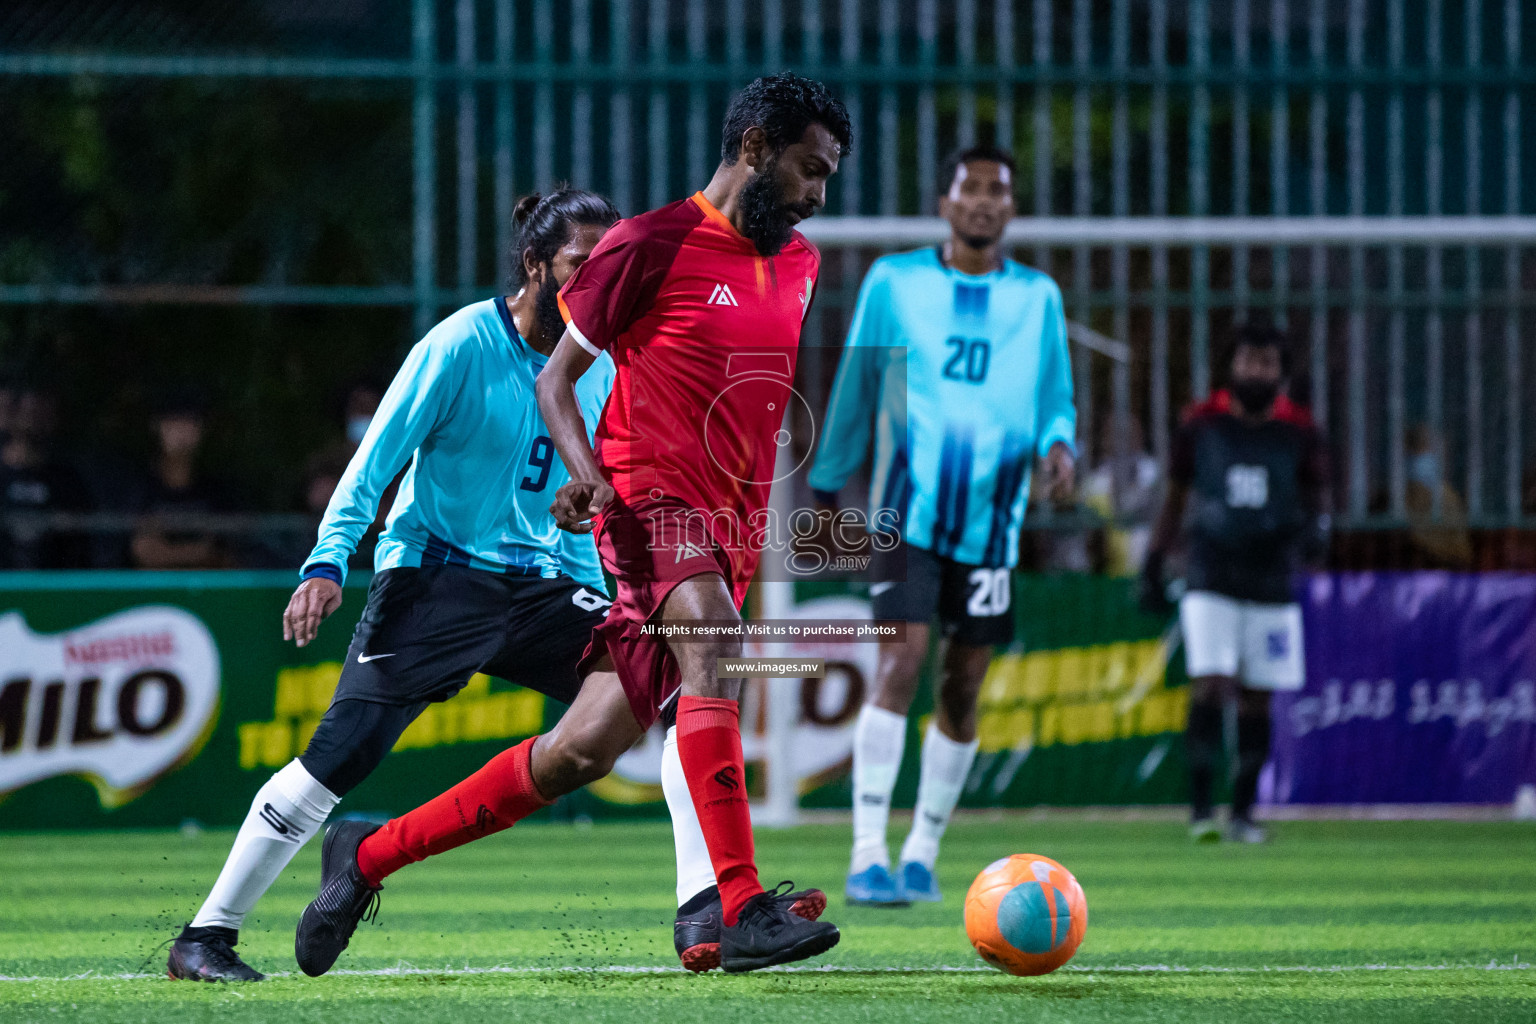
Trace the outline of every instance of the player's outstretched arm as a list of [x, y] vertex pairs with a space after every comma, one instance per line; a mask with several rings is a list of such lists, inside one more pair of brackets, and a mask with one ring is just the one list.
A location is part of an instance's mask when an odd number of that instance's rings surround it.
[[342, 604], [342, 587], [333, 580], [322, 577], [313, 577], [303, 581], [293, 594], [283, 616], [283, 639], [295, 641], [297, 646], [302, 648], [314, 639], [317, 634], [320, 623], [334, 612]]
[[437, 326], [411, 350], [385, 394], [362, 441], [338, 483], [321, 522], [317, 543], [304, 563], [306, 577], [314, 577], [316, 568], [328, 566], [337, 585], [345, 583], [348, 560], [375, 519], [381, 495], [440, 421], [449, 413], [463, 378], [463, 335], [455, 317]]
[[560, 528], [577, 533], [590, 533], [592, 528], [590, 520], [612, 499], [614, 492], [604, 479], [598, 465], [575, 392], [576, 383], [595, 361], [595, 356], [580, 344], [568, 329], [562, 337], [548, 363], [538, 376], [536, 386], [537, 400], [551, 439], [570, 475], [572, 481], [558, 489], [550, 510]]

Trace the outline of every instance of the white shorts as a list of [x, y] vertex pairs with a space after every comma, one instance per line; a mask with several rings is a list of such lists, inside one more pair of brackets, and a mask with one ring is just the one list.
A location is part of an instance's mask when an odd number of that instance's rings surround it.
[[1190, 677], [1218, 676], [1233, 677], [1249, 687], [1270, 690], [1299, 690], [1304, 682], [1302, 618], [1299, 605], [1248, 602], [1207, 591], [1191, 591], [1180, 600], [1180, 619], [1186, 655], [1187, 672]]

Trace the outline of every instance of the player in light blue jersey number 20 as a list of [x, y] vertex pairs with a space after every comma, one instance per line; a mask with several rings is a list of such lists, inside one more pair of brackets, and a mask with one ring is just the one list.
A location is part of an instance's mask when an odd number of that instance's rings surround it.
[[[390, 480], [409, 463], [375, 555], [375, 573], [330, 706], [303, 752], [260, 788], [207, 901], [171, 946], [168, 969], [172, 977], [208, 981], [261, 980], [233, 950], [244, 918], [305, 842], [316, 834], [344, 795], [371, 773], [428, 703], [448, 699], [482, 670], [570, 704], [580, 686], [576, 665], [610, 604], [592, 538], [559, 530], [547, 509], [555, 490], [569, 478], [551, 443], [534, 394], [535, 379], [564, 330], [555, 295], [619, 216], [609, 201], [591, 193], [565, 189], [518, 203], [516, 294], [468, 305], [438, 324], [406, 357], [329, 505], [300, 584], [283, 616], [284, 637], [304, 647], [341, 602], [346, 565]], [[687, 812], [679, 822], [680, 902], [715, 883], [704, 841], [685, 785], [664, 786], [670, 807], [680, 799]], [[356, 872], [355, 847], [376, 825], [343, 821], [328, 832], [321, 857], [326, 872]], [[611, 361], [584, 376], [577, 394], [589, 431], [595, 426], [614, 378]], [[506, 826], [495, 806], [471, 811], [460, 843]], [[331, 965], [300, 944], [295, 953], [305, 973], [318, 974]], [[607, 773], [608, 765], [582, 763], [572, 769], [585, 783]], [[558, 728], [545, 737], [559, 757], [566, 751]]]
[[[836, 510], [838, 492], [875, 442], [868, 521], [872, 531], [894, 518], [901, 543], [873, 553], [871, 595], [874, 618], [907, 622], [905, 643], [882, 643], [873, 691], [859, 715], [854, 738], [854, 844], [846, 893], [851, 902], [893, 905], [940, 899], [933, 872], [939, 844], [976, 754], [976, 700], [995, 645], [1012, 641], [1011, 581], [1034, 461], [1042, 460], [1052, 498], [1064, 498], [1072, 488], [1076, 423], [1064, 312], [1059, 288], [1048, 276], [1004, 257], [1001, 236], [1015, 212], [1010, 154], [991, 147], [974, 147], [950, 157], [939, 205], [953, 232], [942, 246], [882, 257], [873, 264], [862, 286], [809, 481], [823, 510]], [[891, 794], [901, 762], [910, 707], [928, 648], [930, 622], [937, 615], [944, 640], [934, 718], [924, 739], [915, 817], [894, 875], [889, 867], [886, 834]]]

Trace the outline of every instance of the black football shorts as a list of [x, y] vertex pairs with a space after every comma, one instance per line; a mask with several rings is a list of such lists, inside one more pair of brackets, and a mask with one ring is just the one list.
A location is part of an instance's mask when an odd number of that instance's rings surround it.
[[1014, 640], [1015, 628], [1011, 602], [1011, 572], [1007, 567], [992, 568], [961, 564], [924, 549], [902, 542], [889, 551], [876, 551], [871, 564], [870, 587], [873, 619], [928, 624], [937, 616], [943, 636], [956, 642], [973, 646], [1006, 645]]
[[611, 602], [607, 596], [568, 577], [517, 576], [454, 565], [389, 568], [374, 575], [367, 602], [348, 651], [334, 700], [359, 699], [402, 705], [445, 700], [457, 693], [476, 672], [484, 672], [569, 704], [581, 686], [575, 670], [594, 628], [603, 621]]

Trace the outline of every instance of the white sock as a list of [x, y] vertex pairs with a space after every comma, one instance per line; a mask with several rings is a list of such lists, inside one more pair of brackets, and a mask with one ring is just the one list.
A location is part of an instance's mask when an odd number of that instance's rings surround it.
[[932, 869], [936, 861], [940, 842], [963, 788], [978, 749], [979, 742], [959, 743], [947, 737], [931, 722], [923, 742], [919, 790], [911, 829], [901, 852], [901, 862], [917, 861]]
[[300, 849], [318, 831], [340, 799], [309, 775], [297, 758], [276, 773], [256, 794], [249, 812], [238, 833], [232, 849], [205, 903], [191, 923], [196, 927], [219, 926], [238, 930], [247, 914]]
[[676, 730], [674, 725], [667, 730], [662, 755], [661, 782], [672, 822], [677, 864], [677, 900], [680, 907], [700, 892], [717, 884], [705, 838], [687, 784], [677, 747]]
[[853, 741], [853, 823], [854, 841], [849, 873], [857, 873], [873, 865], [890, 866], [886, 837], [892, 791], [901, 765], [906, 733], [906, 717], [867, 703], [861, 708], [855, 727]]

